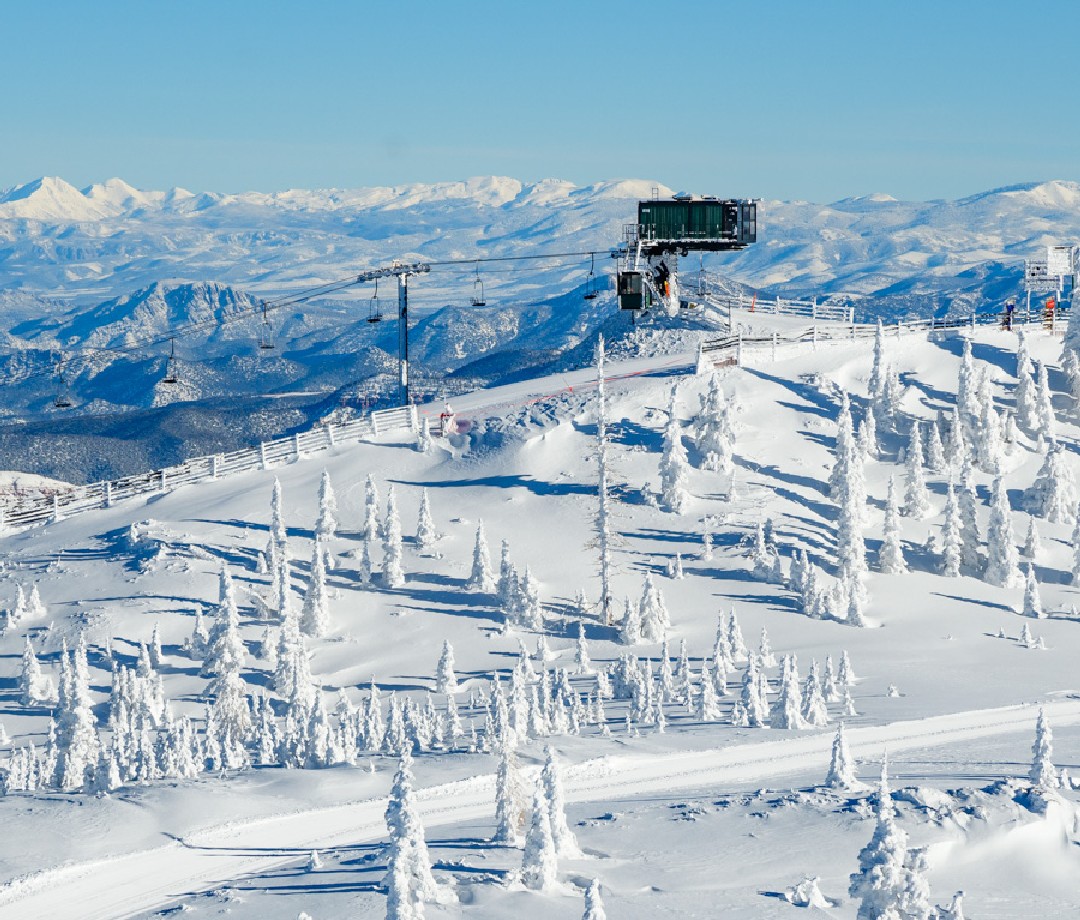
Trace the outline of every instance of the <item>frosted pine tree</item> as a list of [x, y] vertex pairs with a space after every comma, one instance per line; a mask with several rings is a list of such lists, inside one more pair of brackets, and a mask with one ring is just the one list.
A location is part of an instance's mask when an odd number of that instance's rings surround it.
[[942, 574], [948, 577], [959, 577], [963, 556], [963, 546], [959, 502], [951, 479], [949, 479], [942, 531]]
[[384, 883], [389, 888], [395, 885], [394, 875], [399, 872], [407, 882], [407, 900], [413, 904], [434, 900], [437, 894], [437, 886], [431, 871], [430, 859], [424, 836], [424, 829], [415, 802], [412, 771], [412, 759], [407, 749], [403, 752], [394, 780], [385, 814], [389, 838], [387, 850], [388, 870]]
[[757, 656], [750, 656], [747, 668], [743, 677], [739, 701], [746, 725], [750, 727], [764, 727], [767, 721], [768, 708], [767, 703], [761, 690], [761, 672]]
[[473, 551], [472, 566], [470, 576], [466, 584], [468, 588], [483, 593], [491, 593], [495, 590], [496, 582], [490, 559], [490, 554], [482, 518], [478, 523]]
[[1034, 567], [1028, 564], [1025, 579], [1025, 587], [1022, 612], [1024, 616], [1041, 620], [1044, 616], [1043, 607], [1039, 590], [1034, 571]]
[[702, 399], [702, 407], [697, 422], [696, 446], [701, 469], [729, 474], [733, 471], [733, 444], [734, 436], [724, 395], [721, 389], [719, 376], [713, 373], [710, 377], [707, 393]]
[[631, 603], [627, 597], [624, 601], [624, 612], [620, 628], [620, 639], [624, 644], [632, 645], [642, 642], [642, 636], [640, 612], [640, 607]]
[[323, 470], [320, 482], [319, 497], [319, 510], [315, 530], [315, 539], [320, 546], [323, 554], [325, 567], [330, 570], [334, 569], [336, 563], [329, 544], [336, 532], [337, 526], [337, 509], [336, 498], [328, 471]]
[[98, 759], [99, 748], [88, 675], [85, 668], [65, 650], [62, 654], [56, 724], [56, 754], [55, 783], [63, 791], [80, 791], [90, 782]]
[[1072, 548], [1073, 557], [1072, 562], [1072, 577], [1071, 581], [1074, 586], [1080, 586], [1080, 509], [1078, 509], [1077, 519], [1073, 529], [1072, 536], [1070, 541]]
[[947, 464], [939, 426], [936, 420], [932, 420], [929, 425], [929, 435], [927, 445], [927, 465], [930, 470], [939, 474], [945, 471]]
[[987, 368], [979, 376], [979, 386], [976, 393], [976, 398], [979, 414], [972, 438], [977, 460], [982, 470], [992, 475], [996, 475], [1000, 472], [1005, 452], [1004, 435], [1001, 417], [995, 408], [991, 377]]
[[1050, 443], [1043, 463], [1031, 488], [1026, 491], [1025, 500], [1028, 510], [1052, 523], [1074, 524], [1077, 499], [1076, 483], [1071, 470], [1066, 461], [1064, 449], [1060, 444]]
[[885, 385], [884, 346], [884, 330], [882, 321], [878, 318], [875, 334], [872, 355], [872, 364], [870, 376], [868, 380], [868, 395], [872, 403], [879, 400]]
[[593, 878], [585, 892], [585, 911], [581, 920], [607, 920], [601, 895], [599, 881]]
[[611, 552], [610, 469], [608, 449], [606, 386], [604, 364], [605, 360], [604, 339], [600, 334], [596, 352], [597, 394], [597, 427], [596, 450], [597, 474], [597, 502], [595, 522], [597, 561], [601, 585], [599, 607], [604, 625], [611, 625], [613, 613], [613, 602], [611, 584]]
[[665, 509], [672, 513], [681, 514], [687, 509], [689, 502], [689, 494], [687, 490], [688, 472], [688, 464], [686, 452], [682, 442], [682, 436], [676, 408], [676, 388], [672, 387], [669, 404], [667, 424], [665, 428], [663, 451], [659, 466], [662, 502]]
[[651, 573], [646, 573], [644, 580], [642, 595], [639, 605], [639, 619], [642, 637], [648, 642], [662, 642], [666, 637], [667, 631], [670, 626], [670, 618], [660, 590], [654, 583]]
[[530, 822], [525, 841], [520, 877], [525, 887], [532, 890], [544, 890], [553, 886], [557, 877], [557, 858], [555, 846], [551, 831], [549, 807], [545, 797], [542, 783], [538, 783], [533, 798]]
[[960, 514], [962, 550], [962, 565], [970, 570], [973, 575], [981, 570], [980, 546], [981, 538], [977, 516], [978, 500], [976, 495], [974, 477], [974, 467], [971, 457], [967, 456], [962, 468], [958, 494], [958, 502]]
[[796, 659], [792, 654], [783, 658], [781, 681], [778, 695], [773, 704], [770, 714], [770, 727], [781, 729], [803, 729], [807, 727], [802, 715], [802, 700], [799, 686]]
[[545, 762], [540, 775], [548, 808], [551, 835], [555, 846], [556, 856], [566, 858], [575, 858], [582, 855], [576, 839], [567, 822], [562, 784], [560, 773], [553, 749], [549, 745], [545, 750]]
[[440, 537], [435, 527], [431, 513], [428, 490], [423, 487], [418, 515], [418, 522], [416, 536], [416, 544], [421, 549], [428, 549], [434, 545]]
[[913, 421], [908, 446], [905, 457], [906, 464], [904, 505], [902, 511], [907, 516], [920, 520], [930, 515], [930, 501], [923, 473], [920, 428], [918, 421]]
[[43, 677], [39, 662], [32, 648], [28, 635], [25, 639], [19, 683], [20, 695], [20, 700], [23, 706], [30, 706], [41, 699], [41, 690], [43, 686]]
[[1002, 478], [998, 477], [994, 480], [987, 535], [987, 551], [988, 557], [985, 575], [986, 581], [997, 586], [1009, 588], [1018, 586], [1022, 580], [1018, 565], [1018, 555], [1014, 540], [1011, 519], [1011, 511]]
[[405, 582], [402, 564], [402, 539], [400, 518], [398, 513], [394, 485], [388, 488], [386, 511], [382, 526], [384, 558], [383, 563], [383, 579], [386, 586], [392, 588], [401, 587]]
[[814, 660], [805, 683], [802, 701], [802, 718], [808, 726], [816, 728], [826, 727], [829, 722], [827, 709], [823, 693], [816, 660]]
[[369, 474], [365, 482], [365, 495], [364, 516], [362, 530], [363, 541], [373, 544], [377, 543], [381, 536], [379, 521], [379, 496], [377, 487], [374, 477]]
[[826, 787], [850, 790], [857, 788], [861, 785], [857, 779], [855, 771], [855, 764], [847, 744], [843, 722], [840, 722], [833, 742], [830, 765], [825, 782]]
[[217, 683], [231, 673], [239, 673], [243, 665], [245, 654], [245, 649], [239, 633], [239, 616], [232, 579], [223, 563], [219, 576], [219, 602], [207, 640], [207, 650], [201, 671], [202, 675], [213, 678], [207, 691], [211, 694], [215, 694]]
[[1023, 551], [1023, 556], [1033, 563], [1037, 561], [1041, 553], [1042, 545], [1036, 525], [1034, 516], [1029, 516], [1027, 532], [1026, 530]]
[[313, 547], [310, 576], [302, 608], [300, 624], [302, 632], [309, 637], [321, 637], [327, 634], [329, 626], [329, 616], [325, 567], [325, 555], [322, 543], [317, 538]]
[[972, 354], [972, 344], [970, 338], [965, 338], [958, 378], [957, 405], [962, 423], [968, 431], [973, 431], [981, 414], [977, 396], [977, 384], [974, 361]]
[[[272, 490], [271, 507], [271, 519], [267, 547], [265, 553], [267, 568], [272, 578], [270, 595], [272, 603], [276, 604], [287, 587], [281, 584], [282, 578], [287, 582], [287, 532], [284, 521], [282, 488], [279, 479], [275, 477]], [[283, 566], [281, 558], [283, 553], [286, 557], [286, 562]]]
[[895, 491], [895, 484], [891, 475], [888, 481], [887, 498], [885, 511], [883, 540], [878, 554], [878, 567], [881, 572], [887, 574], [901, 574], [907, 572], [908, 568], [903, 554], [900, 531], [899, 509]]
[[577, 634], [575, 648], [575, 657], [576, 673], [580, 675], [588, 675], [594, 673], [590, 656], [583, 622], [579, 620], [577, 624]]
[[38, 584], [34, 583], [31, 587], [31, 590], [26, 603], [25, 615], [31, 619], [40, 619], [45, 617], [47, 611], [41, 597]]
[[1053, 763], [1052, 744], [1053, 737], [1051, 728], [1043, 710], [1040, 709], [1037, 720], [1035, 741], [1032, 748], [1033, 758], [1032, 764], [1029, 774], [1030, 781], [1035, 789], [1041, 791], [1048, 791], [1058, 788], [1060, 783], [1058, 774]]
[[455, 671], [454, 655], [452, 646], [448, 640], [444, 640], [441, 654], [436, 671], [436, 692], [444, 694], [453, 695], [459, 692], [459, 688]]
[[1054, 442], [1057, 438], [1057, 425], [1049, 385], [1048, 372], [1045, 364], [1041, 362], [1036, 362], [1036, 392], [1035, 397], [1037, 418], [1039, 427], [1038, 432], [1046, 440]]
[[852, 466], [858, 453], [854, 437], [849, 397], [846, 391], [841, 395], [841, 406], [837, 421], [837, 433], [835, 443], [835, 461], [829, 480], [830, 494], [833, 499], [838, 501], [842, 492], [851, 487]]
[[838, 497], [839, 509], [837, 529], [837, 567], [841, 576], [849, 576], [855, 579], [861, 578], [867, 571], [865, 545], [861, 530], [863, 516], [865, 505], [865, 495], [861, 486], [857, 481], [859, 461], [853, 455], [845, 480], [841, 485]]
[[1033, 366], [1027, 352], [1026, 341], [1022, 331], [1019, 339], [1017, 369], [1017, 385], [1014, 391], [1017, 423], [1025, 433], [1034, 436], [1040, 429], [1039, 416], [1037, 405], [1037, 391], [1033, 375]]
[[499, 761], [496, 773], [496, 828], [494, 842], [514, 846], [519, 842], [526, 817], [526, 804], [527, 792], [521, 776], [513, 743], [512, 733], [507, 733], [507, 737], [498, 743], [498, 751]]

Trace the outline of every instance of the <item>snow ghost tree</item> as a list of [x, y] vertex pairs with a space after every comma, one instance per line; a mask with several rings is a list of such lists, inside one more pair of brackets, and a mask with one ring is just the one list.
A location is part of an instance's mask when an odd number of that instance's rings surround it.
[[855, 765], [846, 741], [843, 721], [838, 727], [833, 743], [830, 765], [825, 782], [826, 786], [846, 790], [850, 790], [860, 785], [855, 774]]
[[491, 593], [495, 590], [496, 582], [490, 559], [490, 554], [482, 518], [478, 523], [473, 551], [472, 568], [466, 587], [482, 593]]
[[553, 749], [549, 746], [545, 750], [545, 763], [541, 773], [541, 779], [548, 808], [550, 829], [557, 856], [567, 858], [574, 858], [581, 855], [577, 841], [567, 822], [561, 778]]
[[300, 626], [305, 635], [312, 637], [321, 637], [326, 635], [329, 627], [329, 614], [326, 581], [324, 546], [317, 538], [313, 547], [310, 577], [302, 608]]
[[394, 488], [392, 484], [388, 490], [386, 509], [383, 525], [383, 548], [384, 552], [383, 571], [384, 582], [388, 587], [395, 588], [400, 587], [406, 582], [402, 567], [402, 539], [400, 518], [398, 513]]
[[1060, 784], [1059, 778], [1052, 759], [1052, 732], [1043, 710], [1040, 709], [1036, 725], [1036, 737], [1032, 748], [1033, 758], [1031, 769], [1029, 775], [1032, 786], [1039, 791], [1046, 791], [1056, 789]]
[[381, 534], [378, 515], [379, 498], [377, 486], [373, 476], [369, 474], [366, 479], [365, 486], [365, 496], [364, 517], [362, 531], [364, 541], [370, 544], [378, 543]]
[[654, 642], [662, 642], [666, 637], [667, 631], [670, 626], [670, 618], [660, 590], [656, 585], [650, 573], [646, 573], [639, 608], [639, 620], [642, 637], [647, 641]]
[[[407, 749], [402, 754], [385, 813], [389, 842], [387, 849], [388, 869], [384, 884], [391, 889], [405, 881], [404, 899], [412, 906], [435, 899], [437, 892], [424, 835], [424, 829], [415, 802], [412, 771], [412, 759]], [[401, 877], [395, 882], [395, 873]]]
[[533, 799], [530, 824], [526, 836], [520, 878], [525, 887], [534, 890], [544, 890], [553, 886], [557, 876], [557, 854], [551, 831], [549, 806], [545, 796], [542, 782], [538, 782]]
[[994, 480], [987, 535], [987, 552], [988, 556], [985, 577], [989, 583], [1006, 588], [1019, 586], [1021, 579], [1018, 563], [1018, 552], [1014, 541], [1011, 520], [1011, 511], [1002, 478], [998, 477]]
[[1043, 607], [1039, 590], [1034, 571], [1034, 567], [1028, 564], [1025, 580], [1025, 588], [1023, 602], [1023, 615], [1031, 618], [1040, 619], [1044, 617]]
[[417, 546], [421, 549], [428, 549], [436, 543], [440, 536], [436, 530], [431, 514], [428, 490], [424, 488], [421, 494], [421, 500], [419, 508], [416, 541]]
[[1043, 463], [1032, 486], [1025, 494], [1025, 499], [1028, 510], [1052, 523], [1073, 524], [1077, 499], [1077, 491], [1074, 477], [1066, 461], [1063, 447], [1057, 443], [1050, 443]]
[[325, 568], [333, 570], [335, 564], [334, 556], [329, 548], [329, 542], [336, 533], [337, 523], [337, 511], [336, 498], [328, 471], [323, 470], [320, 483], [319, 500], [319, 510], [315, 530], [315, 537], [323, 552]]
[[1057, 430], [1056, 419], [1050, 393], [1048, 373], [1045, 363], [1036, 362], [1036, 392], [1035, 397], [1036, 411], [1039, 427], [1038, 432], [1046, 440], [1054, 442], [1057, 438]]
[[918, 519], [926, 518], [930, 512], [929, 496], [923, 473], [920, 428], [918, 421], [913, 421], [906, 455], [905, 496], [903, 512], [906, 516]]
[[883, 540], [879, 551], [878, 564], [881, 572], [887, 574], [901, 574], [907, 571], [907, 565], [903, 555], [900, 533], [899, 509], [895, 491], [894, 479], [890, 476], [888, 483], [887, 498], [885, 511]]
[[601, 895], [599, 881], [593, 878], [585, 892], [585, 911], [581, 920], [607, 920]]
[[604, 339], [600, 334], [596, 352], [597, 394], [597, 427], [596, 450], [598, 499], [595, 520], [597, 559], [601, 588], [599, 606], [604, 624], [610, 626], [612, 617], [611, 556], [610, 467], [608, 453], [607, 413]]
[[963, 547], [960, 510], [953, 482], [949, 479], [942, 531], [942, 574], [948, 577], [959, 577], [963, 556]]
[[734, 432], [723, 392], [721, 388], [719, 375], [711, 373], [707, 393], [701, 398], [701, 411], [697, 420], [696, 446], [701, 469], [729, 474], [733, 471]]
[[436, 692], [451, 695], [458, 693], [458, 684], [455, 672], [453, 649], [449, 641], [444, 639], [441, 656], [438, 663], [436, 675]]
[[672, 513], [681, 514], [688, 508], [689, 494], [687, 490], [688, 464], [686, 452], [682, 442], [682, 435], [676, 409], [676, 390], [674, 386], [671, 391], [668, 413], [668, 421], [665, 428], [663, 451], [659, 467], [661, 487], [661, 499], [666, 510]]

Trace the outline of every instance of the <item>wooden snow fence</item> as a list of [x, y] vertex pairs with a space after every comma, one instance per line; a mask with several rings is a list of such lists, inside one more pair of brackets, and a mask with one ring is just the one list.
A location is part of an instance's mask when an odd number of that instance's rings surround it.
[[79, 486], [12, 507], [0, 506], [0, 527], [7, 529], [21, 528], [54, 521], [86, 511], [109, 507], [119, 501], [137, 496], [169, 492], [184, 485], [215, 480], [239, 473], [264, 469], [297, 461], [340, 444], [372, 439], [382, 435], [417, 431], [417, 415], [415, 405], [372, 412], [369, 416], [339, 425], [320, 425], [308, 431], [264, 442], [249, 448], [190, 459], [178, 465], [112, 480]]

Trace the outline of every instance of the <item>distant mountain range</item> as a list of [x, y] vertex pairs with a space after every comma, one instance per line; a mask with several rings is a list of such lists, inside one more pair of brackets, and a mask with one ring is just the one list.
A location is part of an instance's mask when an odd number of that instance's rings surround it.
[[[274, 315], [275, 350], [257, 350], [258, 323], [250, 320], [218, 326], [215, 321], [252, 312], [260, 299], [323, 284], [393, 260], [464, 261], [413, 279], [414, 353], [422, 391], [437, 392], [461, 380], [488, 381], [561, 361], [585, 360], [588, 349], [574, 351], [616, 312], [606, 279], [613, 266], [606, 256], [473, 265], [468, 259], [605, 250], [618, 243], [641, 198], [673, 191], [651, 180], [613, 181], [581, 187], [554, 178], [530, 184], [499, 176], [457, 182], [392, 187], [232, 194], [142, 191], [116, 178], [81, 190], [58, 178], [44, 178], [0, 192], [0, 371], [7, 381], [0, 409], [0, 466], [86, 479], [85, 443], [44, 456], [33, 448], [41, 433], [56, 429], [52, 401], [59, 381], [49, 370], [61, 354], [81, 354], [66, 374], [79, 406], [64, 423], [74, 446], [81, 424], [100, 453], [110, 444], [126, 441], [115, 463], [107, 455], [94, 468], [117, 474], [156, 458], [168, 463], [185, 454], [235, 445], [304, 424], [341, 403], [384, 394], [392, 381], [395, 324], [366, 323], [375, 288], [370, 284], [292, 307]], [[901, 202], [881, 194], [829, 203], [761, 201], [758, 243], [742, 253], [708, 257], [707, 266], [767, 295], [856, 297], [862, 315], [920, 314], [993, 307], [1018, 290], [1023, 260], [1056, 243], [1080, 241], [1080, 184], [1057, 181], [998, 189], [957, 201]], [[191, 322], [207, 322], [206, 332], [176, 340], [183, 378], [178, 386], [161, 383], [168, 345], [121, 354], [93, 352], [162, 336]], [[605, 290], [598, 300], [585, 302], [581, 294], [592, 267]], [[478, 268], [489, 306], [478, 310], [469, 304]], [[388, 284], [377, 292], [391, 314], [396, 291]], [[692, 256], [683, 262], [684, 275], [698, 269]], [[724, 196], [725, 188], [695, 190]], [[267, 412], [267, 394], [279, 412]]]

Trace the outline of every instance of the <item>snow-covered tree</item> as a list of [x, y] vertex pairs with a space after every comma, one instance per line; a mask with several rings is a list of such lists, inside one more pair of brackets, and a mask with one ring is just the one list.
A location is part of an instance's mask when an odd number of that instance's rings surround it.
[[1054, 442], [1057, 438], [1057, 424], [1051, 397], [1047, 367], [1043, 362], [1036, 362], [1036, 391], [1035, 395], [1036, 413], [1039, 427], [1038, 432], [1046, 440]]
[[788, 729], [802, 729], [807, 727], [802, 715], [802, 702], [796, 660], [793, 655], [788, 655], [783, 658], [780, 688], [777, 698], [774, 702], [770, 714], [770, 724], [773, 728]]
[[490, 554], [482, 518], [478, 523], [473, 551], [472, 566], [470, 576], [467, 582], [467, 587], [481, 593], [491, 593], [495, 590], [496, 582], [490, 559]]
[[1018, 552], [1014, 541], [1011, 520], [1011, 511], [1002, 478], [998, 477], [994, 480], [987, 535], [987, 548], [988, 558], [985, 577], [989, 583], [1002, 587], [1015, 587], [1020, 583], [1021, 577], [1018, 565]]
[[334, 537], [337, 527], [337, 509], [336, 498], [328, 471], [323, 470], [320, 482], [319, 499], [319, 510], [315, 530], [315, 540], [320, 545], [324, 558], [324, 564], [327, 569], [333, 569], [336, 563], [329, 546], [330, 540]]
[[304, 634], [311, 637], [321, 637], [327, 634], [329, 626], [329, 613], [326, 583], [325, 556], [322, 542], [316, 538], [313, 548], [309, 580], [302, 608], [300, 624]]
[[25, 640], [19, 681], [20, 701], [24, 706], [30, 706], [44, 699], [42, 693], [44, 680], [40, 665], [30, 642], [29, 635]]
[[1014, 392], [1015, 400], [1015, 414], [1017, 423], [1024, 432], [1034, 436], [1040, 428], [1038, 411], [1036, 401], [1037, 393], [1033, 373], [1033, 366], [1029, 356], [1023, 330], [1018, 333], [1017, 372], [1017, 384]]
[[400, 892], [401, 900], [413, 909], [422, 902], [434, 900], [437, 894], [436, 883], [432, 874], [429, 854], [424, 837], [424, 829], [416, 806], [413, 788], [412, 759], [407, 749], [403, 751], [394, 780], [385, 814], [389, 838], [387, 850], [388, 870], [384, 883], [389, 890], [400, 888], [403, 881], [405, 890]]
[[926, 518], [930, 513], [930, 502], [923, 472], [920, 427], [918, 421], [913, 421], [907, 450], [905, 456], [906, 467], [905, 480], [905, 495], [903, 512], [906, 516], [918, 519]]
[[853, 472], [851, 468], [858, 455], [857, 447], [855, 441], [849, 397], [846, 391], [841, 395], [841, 406], [837, 421], [837, 433], [835, 443], [835, 462], [829, 478], [830, 494], [834, 500], [839, 501], [842, 491], [851, 488]]
[[576, 673], [580, 675], [588, 675], [594, 673], [587, 642], [584, 624], [580, 619], [577, 624], [577, 632], [575, 648], [575, 657]]
[[1029, 775], [1030, 780], [1034, 788], [1040, 791], [1046, 791], [1058, 788], [1060, 784], [1059, 776], [1053, 763], [1052, 740], [1052, 731], [1044, 711], [1040, 709], [1037, 720], [1035, 740], [1032, 748], [1033, 760]]
[[860, 786], [855, 771], [855, 763], [847, 744], [843, 721], [838, 726], [836, 735], [833, 742], [830, 764], [825, 783], [829, 787], [850, 790]]
[[561, 777], [553, 749], [549, 745], [545, 750], [545, 762], [541, 772], [541, 780], [548, 809], [550, 830], [557, 857], [574, 858], [580, 856], [581, 852], [575, 836], [567, 823]]
[[970, 570], [973, 575], [981, 570], [981, 562], [979, 550], [981, 543], [981, 535], [979, 530], [977, 514], [978, 502], [975, 489], [974, 466], [970, 456], [966, 456], [962, 469], [957, 498], [960, 512], [962, 552], [962, 565]]
[[882, 321], [878, 319], [875, 331], [871, 372], [868, 381], [868, 394], [872, 403], [879, 400], [885, 385], [884, 336], [884, 330]]
[[531, 890], [544, 890], [553, 886], [557, 877], [557, 854], [550, 824], [550, 809], [546, 799], [542, 782], [538, 782], [533, 798], [530, 823], [526, 836], [520, 876], [522, 883]]
[[701, 410], [697, 419], [696, 446], [701, 469], [729, 474], [733, 471], [734, 433], [724, 395], [721, 388], [719, 375], [712, 373], [710, 378], [707, 392], [701, 401]]
[[585, 911], [581, 920], [607, 920], [601, 895], [599, 880], [594, 878], [591, 881], [585, 893]]
[[932, 420], [929, 425], [929, 434], [927, 444], [927, 465], [930, 470], [939, 474], [945, 471], [947, 465], [939, 426], [936, 420]]
[[394, 485], [388, 488], [386, 511], [382, 526], [384, 558], [383, 563], [383, 577], [385, 585], [392, 588], [400, 587], [406, 582], [402, 566], [402, 539], [400, 518], [398, 513]]
[[919, 870], [918, 854], [909, 851], [906, 833], [895, 824], [891, 795], [888, 788], [886, 772], [883, 768], [875, 832], [871, 840], [859, 853], [859, 869], [850, 878], [849, 895], [858, 901], [857, 920], [931, 920], [927, 886]]
[[745, 725], [749, 727], [762, 727], [766, 724], [768, 716], [767, 700], [762, 690], [762, 677], [761, 670], [757, 656], [752, 654], [749, 659], [748, 665], [744, 674], [738, 704]]
[[379, 496], [377, 487], [374, 477], [369, 474], [365, 482], [365, 494], [364, 517], [362, 531], [364, 541], [374, 545], [379, 541], [381, 534], [379, 522]]
[[640, 612], [640, 607], [631, 603], [628, 597], [624, 601], [624, 611], [622, 621], [620, 625], [620, 639], [624, 644], [633, 645], [642, 641], [642, 636]]
[[1074, 524], [1077, 497], [1076, 483], [1071, 470], [1066, 462], [1065, 454], [1062, 445], [1055, 443], [1050, 443], [1043, 463], [1032, 486], [1025, 494], [1025, 499], [1028, 510], [1052, 523]]
[[656, 585], [650, 572], [645, 574], [642, 594], [639, 605], [639, 618], [641, 634], [646, 641], [659, 642], [665, 639], [670, 623], [670, 618], [660, 590]]
[[233, 583], [226, 566], [222, 564], [219, 576], [219, 600], [207, 641], [207, 650], [201, 671], [202, 675], [214, 678], [207, 690], [211, 694], [217, 693], [217, 684], [231, 673], [239, 674], [244, 662], [245, 650], [239, 631], [239, 615], [236, 603]]
[[1042, 549], [1042, 543], [1039, 535], [1034, 515], [1029, 516], [1027, 532], [1025, 534], [1023, 550], [1023, 556], [1033, 563], [1037, 561]]
[[444, 640], [441, 654], [436, 671], [436, 692], [451, 695], [455, 694], [459, 691], [455, 668], [454, 656], [452, 646], [448, 640]]
[[418, 522], [416, 536], [416, 544], [421, 549], [427, 549], [434, 545], [440, 537], [435, 527], [430, 508], [429, 494], [427, 488], [422, 488], [421, 498], [418, 515]]
[[56, 747], [55, 784], [63, 791], [80, 791], [91, 782], [98, 758], [99, 746], [90, 693], [88, 670], [85, 666], [85, 653], [77, 651], [74, 657], [65, 650], [62, 655], [56, 723]]
[[676, 407], [676, 388], [672, 386], [668, 412], [668, 421], [665, 428], [663, 451], [659, 466], [662, 500], [665, 510], [681, 515], [688, 508], [689, 496], [687, 485], [689, 468], [685, 449], [682, 442], [682, 435]]
[[942, 574], [948, 577], [959, 577], [963, 556], [963, 547], [960, 510], [959, 503], [951, 478], [948, 485], [942, 532]]
[[1034, 567], [1028, 564], [1025, 579], [1025, 588], [1023, 602], [1023, 615], [1031, 618], [1040, 619], [1044, 617], [1043, 607], [1039, 590], [1034, 571]]
[[895, 491], [894, 479], [890, 476], [888, 481], [887, 498], [885, 512], [883, 541], [879, 550], [878, 565], [881, 572], [887, 574], [901, 574], [907, 571], [907, 565], [903, 553], [900, 532], [899, 507]]

